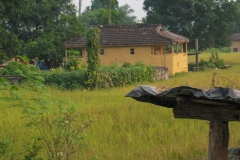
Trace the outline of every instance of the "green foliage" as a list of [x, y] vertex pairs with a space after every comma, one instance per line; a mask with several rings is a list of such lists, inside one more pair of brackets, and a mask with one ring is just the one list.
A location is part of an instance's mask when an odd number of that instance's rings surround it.
[[25, 65], [20, 62], [17, 62], [13, 61], [9, 63], [4, 69], [0, 70], [0, 75], [18, 75], [24, 77], [26, 77], [30, 75], [35, 72], [38, 72], [39, 70], [40, 69], [36, 66], [32, 65]]
[[33, 138], [28, 141], [30, 142], [25, 142], [23, 148], [25, 149], [26, 155], [24, 156], [25, 160], [42, 160], [42, 158], [36, 158], [41, 150], [42, 150], [42, 146], [39, 145], [41, 144], [39, 144], [42, 139], [40, 138], [33, 137]]
[[193, 71], [195, 66], [196, 66], [196, 64], [192, 62], [190, 63], [188, 63], [188, 71]]
[[221, 68], [224, 64], [224, 63], [223, 59], [220, 59], [217, 52], [214, 53], [213, 51], [211, 54], [211, 56], [208, 62], [201, 59], [200, 64], [199, 62], [199, 66], [202, 68], [206, 68], [204, 69], [208, 68], [212, 68], [210, 69], [217, 68]]
[[0, 64], [5, 62], [11, 59], [15, 56], [21, 53], [22, 44], [23, 44], [21, 39], [19, 39], [18, 34], [17, 32], [21, 30], [20, 27], [20, 22], [19, 17], [27, 13], [27, 9], [26, 4], [29, 2], [26, 0], [19, 1], [13, 0], [9, 0], [7, 1], [0, 1], [0, 38], [1, 36], [0, 43]]
[[67, 61], [64, 67], [65, 67], [66, 70], [71, 71], [80, 69], [82, 67], [81, 64], [82, 66], [82, 61], [77, 57], [79, 56], [70, 56]]
[[[199, 43], [199, 47], [202, 49], [217, 47], [230, 46], [230, 36], [235, 26], [236, 22], [237, 15], [239, 14], [238, 7], [234, 1], [222, 0], [218, 1], [208, 0], [201, 0], [203, 1], [195, 0], [183, 0], [179, 1], [171, 0], [144, 0], [144, 9], [147, 13], [147, 18], [146, 16], [147, 23], [161, 23], [171, 31], [187, 37], [190, 39], [194, 39], [198, 36]], [[190, 41], [190, 47], [194, 49], [194, 41]]]
[[[90, 10], [84, 13], [79, 18], [80, 21], [87, 27], [91, 26], [92, 25], [107, 25], [109, 24], [108, 15], [108, 10], [103, 8], [99, 8], [101, 9]], [[115, 10], [110, 10], [112, 19], [111, 22], [113, 24], [120, 24], [121, 18], [121, 13]]]
[[[21, 96], [16, 89], [18, 89], [14, 86], [12, 86], [6, 82], [0, 82], [0, 89], [3, 91], [9, 91], [9, 97], [1, 97], [9, 102], [15, 102], [14, 106], [18, 106], [21, 110], [21, 113], [26, 120], [26, 129], [33, 128], [37, 130], [39, 138], [33, 138], [33, 142], [26, 142], [24, 147], [27, 151], [25, 157], [26, 160], [29, 160], [37, 156], [39, 151], [43, 148], [46, 155], [48, 155], [48, 159], [56, 159], [60, 160], [67, 159], [71, 159], [72, 155], [80, 151], [81, 148], [85, 146], [85, 139], [86, 135], [81, 132], [91, 125], [92, 121], [83, 122], [79, 122], [78, 117], [79, 119], [78, 107], [73, 104], [65, 99], [56, 99], [47, 92], [43, 87], [39, 81], [34, 81], [34, 83], [27, 88], [33, 96], [31, 99], [26, 99]], [[42, 146], [36, 142], [42, 139]], [[7, 148], [8, 143], [4, 143], [3, 147]], [[6, 155], [7, 151], [4, 151], [3, 155]], [[34, 86], [33, 88], [30, 86]]]
[[23, 0], [19, 2], [15, 0], [11, 0], [7, 1], [0, 1], [0, 35], [2, 38], [0, 41], [0, 63], [1, 63], [17, 55], [23, 55], [25, 52], [27, 56], [32, 59], [38, 58], [40, 60], [44, 60], [46, 65], [48, 68], [57, 67], [61, 66], [64, 55], [64, 50], [62, 46], [63, 43], [71, 38], [84, 34], [84, 29], [80, 21], [77, 20], [75, 7], [70, 0], [43, 0], [33, 1]]
[[[126, 4], [122, 6], [118, 7], [117, 3], [115, 3], [110, 7], [112, 8], [108, 9], [106, 4], [103, 4], [99, 1], [101, 0], [95, 0], [93, 1], [92, 2], [91, 9], [86, 9], [84, 13], [79, 17], [79, 20], [87, 27], [93, 25], [108, 25], [109, 23], [114, 24], [131, 24], [136, 23], [136, 16], [132, 16], [132, 13], [134, 13], [134, 10], [130, 8], [130, 6]], [[109, 22], [109, 13], [111, 17], [111, 22]]]
[[125, 5], [118, 7], [117, 11], [118, 9], [118, 13], [119, 12], [121, 13], [121, 17], [120, 24], [132, 24], [136, 23], [137, 19], [136, 20], [136, 16], [132, 16], [132, 15], [134, 12], [135, 11], [131, 8], [130, 7], [128, 4], [125, 4]]
[[92, 28], [88, 31], [86, 36], [87, 40], [86, 44], [87, 46], [87, 61], [88, 65], [87, 70], [87, 84], [90, 89], [94, 89], [96, 86], [98, 74], [99, 67], [100, 65], [100, 61], [98, 53], [99, 47], [99, 36], [100, 32], [98, 28], [96, 27], [94, 28]]
[[86, 87], [85, 82], [87, 79], [86, 70], [80, 69], [82, 70], [71, 71], [66, 72], [68, 71], [57, 70], [49, 72], [46, 72], [42, 74], [45, 80], [45, 84], [51, 86], [53, 86], [59, 89], [65, 89], [72, 90], [76, 89], [85, 88]]
[[117, 67], [115, 66], [102, 68], [100, 69], [100, 73], [98, 77], [97, 86], [97, 88], [106, 88], [110, 87], [123, 86], [129, 84], [139, 83], [152, 81], [153, 80], [153, 76], [155, 72], [155, 68], [153, 66], [149, 66], [141, 64], [138, 64], [134, 66], [125, 65], [122, 67]]
[[127, 68], [132, 67], [132, 64], [128, 62], [125, 62], [122, 66], [123, 68]]
[[13, 141], [12, 137], [9, 136], [5, 133], [3, 133], [0, 140], [0, 158], [5, 160], [7, 159], [11, 160], [15, 159], [15, 155], [12, 151], [13, 146], [14, 142], [14, 139]]
[[22, 59], [25, 63], [29, 63], [30, 62], [29, 58], [25, 55], [21, 56], [19, 55], [15, 57]]
[[[135, 65], [131, 65], [130, 63], [126, 63], [121, 67], [119, 67], [115, 65], [110, 66], [100, 67], [99, 71], [96, 78], [96, 84], [95, 88], [106, 88], [126, 85], [131, 84], [148, 81], [148, 82], [153, 80], [152, 78], [155, 72], [155, 68], [153, 66], [147, 65], [142, 64], [144, 63], [139, 63]], [[59, 89], [65, 89], [72, 90], [76, 89], [89, 88], [88, 84], [84, 83], [87, 81], [87, 71], [83, 69], [73, 71], [55, 70], [54, 70], [50, 72], [44, 72], [44, 73], [40, 75], [43, 76], [45, 80], [45, 84], [48, 85], [57, 87]]]

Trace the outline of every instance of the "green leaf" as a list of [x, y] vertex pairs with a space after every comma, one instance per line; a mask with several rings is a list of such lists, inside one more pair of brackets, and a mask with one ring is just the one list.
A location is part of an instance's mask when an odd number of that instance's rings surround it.
[[26, 124], [26, 127], [31, 127], [36, 125], [32, 122], [30, 122]]

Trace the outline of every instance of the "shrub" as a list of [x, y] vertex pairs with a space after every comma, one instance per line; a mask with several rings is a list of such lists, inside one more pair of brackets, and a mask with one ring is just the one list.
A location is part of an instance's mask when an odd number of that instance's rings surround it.
[[60, 70], [49, 72], [45, 72], [41, 75], [43, 76], [45, 80], [45, 84], [47, 85], [54, 86], [61, 89], [66, 89], [70, 90], [82, 88], [87, 86], [85, 86], [85, 82], [87, 79], [86, 74], [86, 70], [82, 69], [83, 70], [67, 71], [58, 71]]
[[[211, 55], [210, 59], [207, 61], [205, 61], [201, 59], [200, 63], [199, 61], [199, 68], [200, 66], [201, 70], [204, 70], [208, 68], [214, 69], [212, 68], [222, 68], [220, 67], [224, 66], [224, 62], [223, 59], [220, 59], [217, 52], [212, 52]], [[193, 63], [189, 63], [189, 70], [191, 69], [193, 70], [194, 65]]]
[[9, 63], [4, 69], [0, 70], [0, 75], [18, 75], [24, 77], [28, 77], [26, 76], [31, 75], [31, 73], [40, 71], [38, 67], [33, 65], [25, 65], [19, 62], [17, 62], [13, 61]]
[[[155, 72], [155, 67], [149, 65], [145, 65], [141, 63], [137, 64], [139, 65], [133, 65], [130, 67], [119, 67], [115, 65], [109, 66], [100, 67], [100, 68], [97, 75], [95, 88], [107, 88], [111, 87], [120, 86], [147, 81], [151, 81], [153, 80], [153, 76]], [[87, 70], [85, 69], [80, 69], [82, 70], [69, 71], [59, 70], [48, 72], [43, 72], [41, 75], [44, 77], [46, 85], [55, 86], [61, 89], [66, 89], [71, 90], [76, 89], [87, 88], [91, 87], [86, 83], [84, 83], [88, 80], [87, 77]]]
[[125, 62], [122, 66], [122, 67], [127, 68], [132, 67], [132, 64], [128, 62]]
[[131, 67], [126, 67], [126, 65], [125, 65], [122, 67], [112, 67], [114, 66], [107, 68], [108, 67], [102, 68], [100, 69], [98, 78], [97, 85], [98, 88], [102, 88], [118, 86], [124, 86], [122, 85], [137, 83], [147, 81], [152, 81], [153, 79], [153, 75], [155, 72], [155, 68], [152, 66], [148, 66], [141, 63], [141, 64], [136, 65]]
[[194, 66], [195, 68], [196, 64], [192, 62], [193, 63], [189, 63], [188, 66], [188, 71], [194, 71]]
[[79, 56], [70, 56], [68, 59], [68, 60], [65, 65], [65, 69], [69, 71], [77, 70], [78, 69], [82, 68], [81, 64], [82, 66], [82, 61], [77, 57]]

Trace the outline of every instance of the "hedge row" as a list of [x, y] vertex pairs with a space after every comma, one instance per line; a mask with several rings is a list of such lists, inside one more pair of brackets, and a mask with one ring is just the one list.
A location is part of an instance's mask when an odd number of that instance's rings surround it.
[[[40, 71], [37, 66], [30, 65], [26, 66], [18, 62], [11, 62], [2, 70], [0, 70], [0, 75], [18, 75], [23, 77], [27, 80], [28, 79], [34, 79], [34, 77], [40, 76], [44, 77], [45, 85], [53, 86], [62, 89], [66, 89], [70, 90], [82, 88], [89, 88], [87, 81], [87, 69], [85, 68], [80, 69], [72, 71], [68, 71], [64, 69], [59, 69], [48, 71]], [[127, 84], [140, 83], [146, 81], [152, 81], [155, 73], [155, 67], [149, 65], [145, 65], [139, 62], [135, 65], [131, 65], [130, 63], [125, 63], [122, 67], [114, 66], [116, 65], [110, 66], [100, 67], [99, 72], [96, 80], [97, 84], [96, 88], [105, 88], [118, 86], [122, 86]]]
[[[120, 67], [104, 67], [100, 68], [97, 79], [97, 88], [105, 88], [119, 86], [147, 81], [152, 81], [153, 79], [153, 75], [155, 72], [155, 68], [152, 66], [138, 65], [140, 66]], [[62, 89], [68, 89], [70, 90], [82, 88], [89, 88], [86, 84], [87, 78], [86, 74], [86, 70], [82, 69], [83, 70], [69, 71], [63, 71], [45, 72], [42, 74], [45, 80], [45, 85], [55, 86]]]

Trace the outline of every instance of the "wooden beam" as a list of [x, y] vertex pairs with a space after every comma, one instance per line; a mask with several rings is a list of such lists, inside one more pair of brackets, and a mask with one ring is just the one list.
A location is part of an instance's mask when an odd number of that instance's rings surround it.
[[200, 68], [199, 67], [199, 63], [198, 56], [198, 39], [199, 38], [195, 39], [195, 43], [196, 57], [196, 67]]
[[222, 121], [219, 115], [215, 114], [217, 115], [213, 115], [212, 119], [210, 121], [209, 141], [209, 147], [208, 160], [227, 160], [228, 158], [228, 145], [229, 139], [228, 122], [226, 121]]

